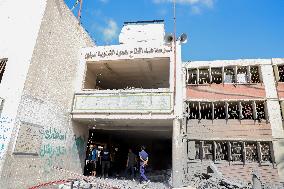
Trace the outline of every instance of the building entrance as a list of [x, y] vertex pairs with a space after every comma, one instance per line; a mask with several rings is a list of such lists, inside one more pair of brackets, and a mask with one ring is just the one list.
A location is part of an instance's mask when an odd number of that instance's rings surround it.
[[[146, 146], [146, 151], [149, 155], [149, 162], [147, 168], [147, 174], [151, 181], [163, 181], [169, 177], [171, 172], [172, 154], [172, 142], [171, 137], [172, 133], [170, 130], [166, 131], [137, 130], [113, 130], [93, 129], [89, 131], [89, 137], [87, 151], [87, 158], [90, 151], [90, 146], [95, 145], [99, 153], [99, 160], [96, 164], [96, 175], [100, 177], [102, 176], [106, 176], [118, 178], [133, 178], [132, 169], [126, 170], [127, 161], [129, 150], [130, 148], [136, 157], [136, 162], [134, 166], [134, 178], [139, 180], [139, 157], [138, 155], [141, 150], [141, 146]], [[110, 165], [109, 169], [104, 166], [104, 170], [101, 170], [103, 166], [101, 160], [102, 156], [101, 152], [105, 146], [110, 152]], [[91, 170], [92, 166], [86, 164], [85, 169], [85, 175], [90, 175]]]

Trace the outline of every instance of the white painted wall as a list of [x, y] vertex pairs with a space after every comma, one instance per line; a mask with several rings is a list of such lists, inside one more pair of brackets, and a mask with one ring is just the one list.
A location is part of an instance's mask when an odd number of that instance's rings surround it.
[[0, 87], [0, 96], [5, 100], [2, 115], [2, 119], [6, 119], [10, 120], [2, 123], [0, 133], [5, 135], [5, 138], [0, 139], [0, 142], [3, 147], [0, 152], [0, 172], [2, 171], [3, 161], [7, 149], [7, 145], [10, 140], [12, 129], [14, 125], [19, 103], [23, 89], [25, 80], [27, 74], [36, 40], [45, 8], [46, 4], [46, 0], [27, 0], [23, 1], [11, 0], [0, 0], [0, 21], [1, 25], [0, 36], [0, 58], [8, 58], [6, 68]]
[[128, 24], [124, 25], [119, 36], [119, 42], [122, 44], [131, 44], [139, 42], [157, 42], [162, 44], [164, 39], [165, 32], [164, 27], [164, 23], [147, 23], [143, 24]]

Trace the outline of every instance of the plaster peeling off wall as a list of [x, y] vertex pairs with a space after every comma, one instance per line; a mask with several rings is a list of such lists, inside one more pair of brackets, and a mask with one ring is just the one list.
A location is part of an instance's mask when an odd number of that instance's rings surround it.
[[[76, 68], [79, 61], [79, 50], [84, 47], [93, 45], [92, 41], [82, 28], [78, 24], [76, 19], [62, 0], [48, 0], [47, 4], [29, 69], [21, 99], [19, 110], [15, 121], [16, 125], [12, 133], [12, 139], [9, 144], [8, 151], [8, 155], [5, 160], [1, 183], [1, 188], [26, 188], [37, 185], [44, 182], [72, 177], [64, 171], [57, 171], [52, 168], [57, 166], [69, 171], [82, 174], [85, 157], [85, 149], [88, 133], [88, 128], [73, 122], [70, 115], [74, 91], [74, 81], [76, 73]], [[39, 143], [36, 146], [31, 144], [35, 142]]]

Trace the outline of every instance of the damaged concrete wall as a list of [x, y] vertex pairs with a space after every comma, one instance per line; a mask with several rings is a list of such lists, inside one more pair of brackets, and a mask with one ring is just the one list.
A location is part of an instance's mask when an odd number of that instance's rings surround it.
[[76, 19], [65, 4], [63, 0], [48, 0], [33, 54], [20, 105], [16, 122], [16, 127], [13, 131], [13, 140], [10, 141], [7, 159], [6, 157], [1, 180], [1, 188], [25, 188], [33, 186], [46, 181], [56, 180], [71, 177], [65, 171], [59, 172], [53, 169], [54, 165], [73, 172], [82, 173], [85, 155], [85, 145], [88, 135], [88, 128], [84, 128], [79, 124], [71, 121], [71, 111], [74, 92], [74, 81], [76, 73], [76, 68], [79, 61], [79, 53], [80, 48], [93, 45], [92, 41], [83, 29], [78, 24]]
[[[251, 181], [251, 171], [259, 171], [261, 175], [261, 180], [268, 183], [279, 182], [281, 178], [283, 154], [281, 151], [283, 144], [282, 140], [283, 136], [283, 132], [279, 101], [277, 94], [274, 76], [273, 67], [270, 60], [236, 60], [232, 61], [192, 62], [185, 67], [194, 70], [187, 73], [186, 78], [187, 83], [186, 92], [186, 99], [184, 111], [186, 130], [185, 137], [188, 143], [187, 160], [188, 164], [185, 170], [186, 175], [192, 175], [184, 180], [185, 182], [190, 180], [195, 172], [207, 172], [207, 168], [210, 163], [216, 163], [218, 169], [223, 175], [232, 180], [237, 179], [243, 182], [247, 182]], [[211, 77], [214, 74], [223, 81], [213, 81]], [[231, 68], [232, 71], [226, 79], [226, 68]], [[219, 66], [220, 68], [217, 74], [212, 72], [212, 69], [216, 71]], [[258, 67], [258, 75], [255, 74]], [[257, 77], [252, 79], [252, 75]], [[241, 78], [243, 82], [239, 82]]]
[[[0, 20], [1, 26], [0, 45], [0, 59], [5, 58], [9, 59], [5, 67], [5, 72], [1, 81], [0, 88], [0, 98], [4, 99], [5, 105], [3, 106], [3, 110], [1, 114], [0, 132], [1, 136], [0, 143], [1, 147], [0, 152], [0, 175], [1, 173], [9, 141], [10, 141], [12, 128], [14, 127], [15, 119], [20, 101], [25, 79], [27, 74], [34, 47], [36, 42], [37, 35], [39, 31], [41, 20], [43, 16], [46, 3], [45, 0], [40, 1], [30, 0], [24, 1], [11, 0], [7, 1], [1, 1], [0, 6]], [[34, 11], [26, 11], [31, 8]]]

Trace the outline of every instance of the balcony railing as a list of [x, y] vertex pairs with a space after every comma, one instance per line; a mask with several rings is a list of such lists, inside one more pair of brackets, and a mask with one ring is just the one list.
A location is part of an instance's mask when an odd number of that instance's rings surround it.
[[74, 100], [73, 109], [73, 113], [171, 113], [173, 109], [173, 97], [172, 93], [167, 90], [161, 89], [150, 90], [140, 89], [134, 90], [98, 90], [86, 91], [78, 93], [75, 93]]

